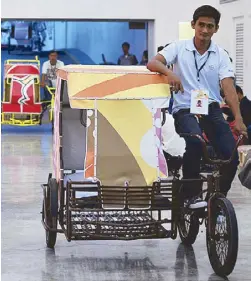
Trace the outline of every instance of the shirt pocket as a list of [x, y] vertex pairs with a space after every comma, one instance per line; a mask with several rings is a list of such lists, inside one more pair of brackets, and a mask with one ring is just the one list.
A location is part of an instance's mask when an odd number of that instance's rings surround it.
[[206, 79], [219, 79], [219, 66], [217, 64], [213, 63], [208, 63], [210, 64], [205, 65], [204, 69], [204, 73], [206, 77]]

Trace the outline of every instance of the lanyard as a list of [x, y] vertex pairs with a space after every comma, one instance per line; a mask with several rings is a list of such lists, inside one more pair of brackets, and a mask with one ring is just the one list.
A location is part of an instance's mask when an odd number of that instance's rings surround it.
[[211, 52], [209, 50], [208, 55], [206, 61], [204, 62], [202, 66], [198, 69], [198, 66], [196, 58], [196, 53], [197, 52], [193, 51], [195, 63], [195, 65], [197, 72], [197, 80], [200, 81], [200, 75], [199, 75], [201, 70], [203, 69], [207, 62], [210, 56]]

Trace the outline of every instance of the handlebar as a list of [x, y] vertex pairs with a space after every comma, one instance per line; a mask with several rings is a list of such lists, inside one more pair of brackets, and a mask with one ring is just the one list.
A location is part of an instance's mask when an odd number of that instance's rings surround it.
[[199, 139], [202, 145], [203, 152], [205, 159], [209, 164], [224, 165], [231, 163], [233, 160], [236, 152], [241, 140], [243, 139], [243, 135], [240, 135], [236, 143], [236, 145], [234, 149], [230, 158], [226, 160], [220, 159], [214, 160], [210, 158], [208, 152], [205, 140], [199, 135], [195, 134], [182, 133], [181, 135], [180, 133], [180, 137], [187, 138], [195, 138]]

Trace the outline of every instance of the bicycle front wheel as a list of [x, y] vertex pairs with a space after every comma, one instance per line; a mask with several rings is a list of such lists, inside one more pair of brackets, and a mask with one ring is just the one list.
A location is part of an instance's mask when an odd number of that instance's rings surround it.
[[206, 236], [207, 242], [207, 249], [210, 262], [213, 269], [217, 275], [225, 277], [229, 275], [233, 270], [235, 266], [237, 258], [238, 252], [238, 227], [237, 220], [234, 208], [231, 202], [226, 198], [218, 198], [212, 201], [210, 216], [208, 219]]

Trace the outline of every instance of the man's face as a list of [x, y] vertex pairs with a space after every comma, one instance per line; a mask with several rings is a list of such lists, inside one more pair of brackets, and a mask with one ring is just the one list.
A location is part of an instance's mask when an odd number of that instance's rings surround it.
[[200, 40], [203, 41], [210, 41], [212, 37], [218, 30], [219, 26], [216, 25], [214, 18], [206, 17], [199, 17], [195, 24], [192, 20], [192, 22], [191, 24], [193, 29], [195, 29], [195, 37]]
[[128, 54], [129, 50], [128, 46], [127, 45], [123, 45], [122, 48], [124, 54]]
[[52, 64], [56, 64], [57, 60], [57, 53], [52, 53], [49, 55], [49, 59]]

